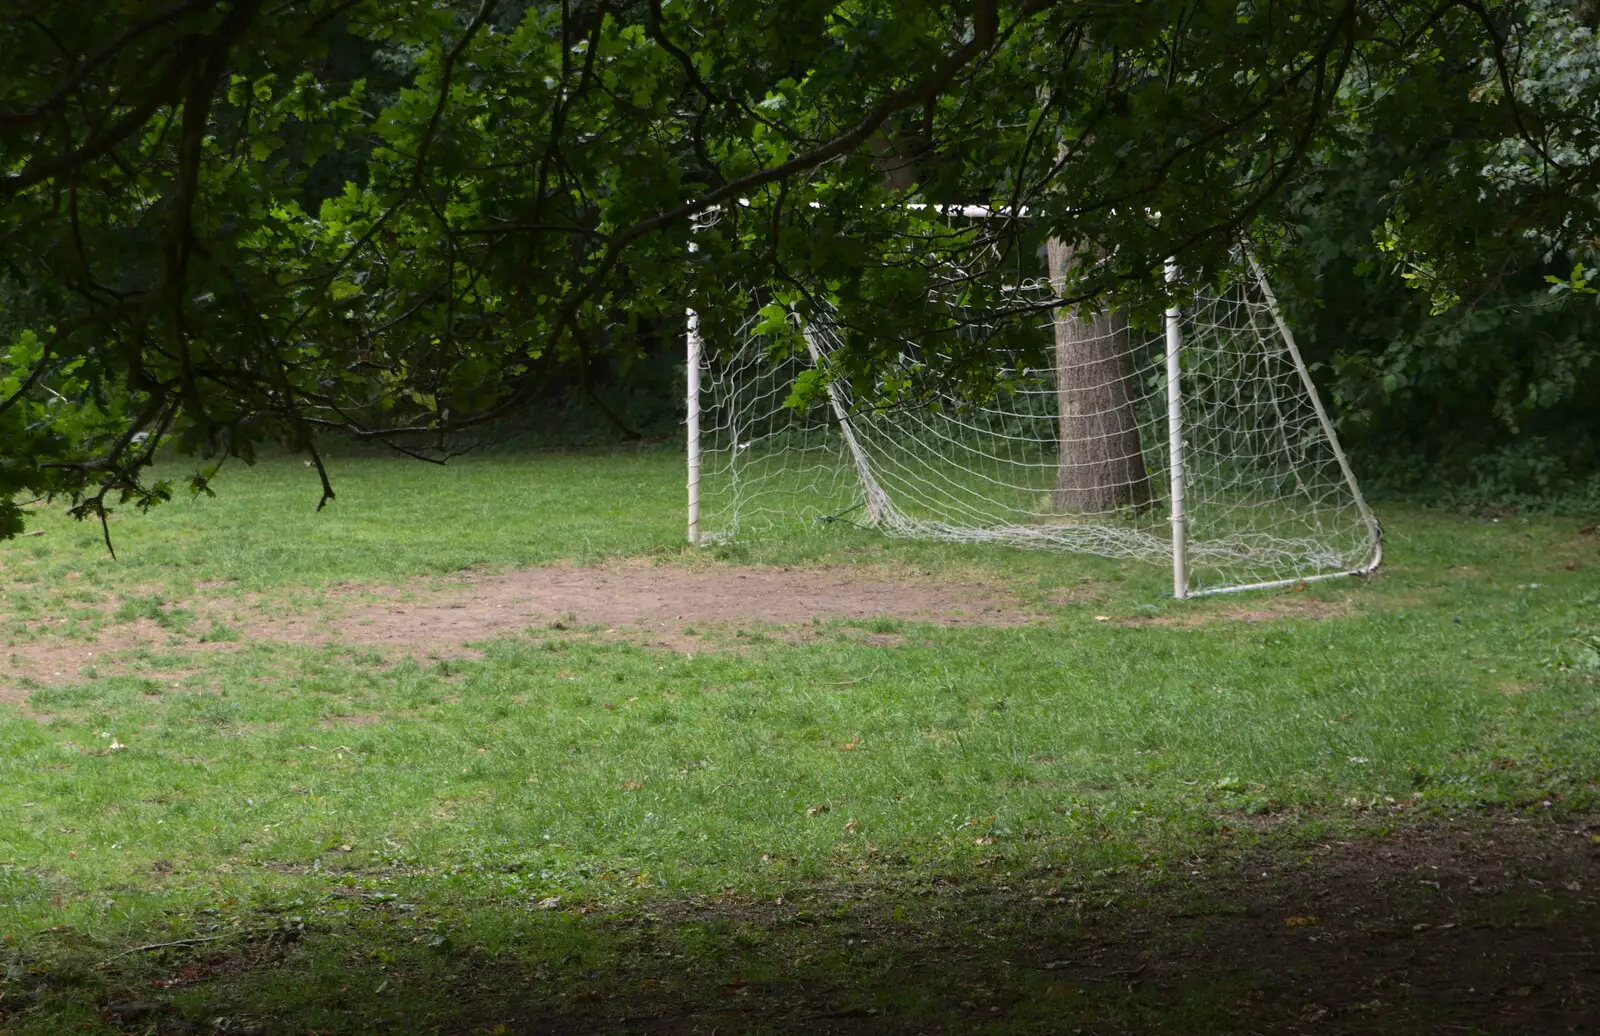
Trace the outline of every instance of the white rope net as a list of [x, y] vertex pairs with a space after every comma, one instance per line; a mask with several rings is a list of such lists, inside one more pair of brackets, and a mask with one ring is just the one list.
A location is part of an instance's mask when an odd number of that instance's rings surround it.
[[[807, 370], [823, 368], [841, 344], [839, 329], [825, 316], [804, 326], [805, 349], [777, 348], [749, 322], [735, 341], [703, 343], [701, 358], [701, 540], [726, 541], [784, 527], [826, 531], [845, 521], [893, 536], [1080, 552], [1171, 565], [1173, 558], [1165, 335], [1130, 329], [1116, 316], [1047, 322], [1039, 331], [1056, 363], [1045, 369], [1010, 366], [1004, 354], [994, 358], [1004, 371], [1000, 389], [977, 399], [946, 391], [895, 402], [893, 389], [924, 366], [916, 344], [903, 344], [897, 369], [863, 391], [834, 378], [825, 394], [802, 409], [789, 404], [796, 381]], [[1184, 311], [1181, 385], [1189, 592], [1198, 593], [1350, 573], [1375, 564], [1378, 532], [1313, 397], [1314, 388], [1258, 286], [1242, 279], [1224, 295], [1200, 297]], [[1017, 289], [1018, 296], [1048, 304], [1048, 286]]]

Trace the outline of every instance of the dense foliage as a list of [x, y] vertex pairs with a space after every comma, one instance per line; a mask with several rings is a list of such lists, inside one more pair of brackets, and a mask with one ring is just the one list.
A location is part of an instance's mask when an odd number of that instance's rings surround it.
[[[1600, 331], [1595, 285], [1600, 258], [1600, 163], [1600, 43], [1594, 28], [1600, 8], [1542, 0], [1522, 6], [1502, 45], [1514, 58], [1504, 71], [1467, 40], [1429, 67], [1412, 71], [1434, 103], [1424, 107], [1398, 92], [1381, 97], [1352, 133], [1327, 149], [1297, 191], [1291, 221], [1299, 247], [1279, 275], [1298, 280], [1297, 320], [1315, 356], [1324, 363], [1346, 441], [1358, 455], [1366, 482], [1492, 508], [1532, 503], [1600, 511]], [[1523, 103], [1510, 130], [1487, 112], [1484, 100], [1506, 97], [1506, 80]]]
[[[981, 307], [995, 302], [993, 269], [1033, 271], [1035, 248], [1050, 233], [1107, 257], [1076, 272], [1068, 296], [1114, 295], [1136, 315], [1162, 305], [1159, 259], [1176, 254], [1194, 279], [1218, 275], [1240, 236], [1323, 280], [1300, 294], [1335, 322], [1360, 314], [1367, 324], [1315, 329], [1350, 416], [1396, 434], [1438, 419], [1427, 407], [1467, 386], [1518, 431], [1576, 401], [1593, 381], [1592, 340], [1600, 95], [1585, 10], [1554, 0], [1535, 3], [1161, 0], [1149, 3], [632, 0], [386, 4], [368, 0], [125, 2], [4, 0], [0, 45], [0, 537], [17, 533], [29, 498], [65, 495], [88, 517], [120, 499], [147, 504], [172, 492], [141, 477], [163, 442], [215, 461], [274, 441], [315, 454], [318, 430], [334, 429], [427, 456], [448, 451], [452, 435], [543, 406], [555, 372], [588, 393], [598, 363], [615, 370], [675, 327], [690, 296], [713, 325], [745, 316], [755, 284], [800, 307], [829, 302], [852, 328], [841, 377], [877, 370], [900, 335], [947, 338], [950, 363], [928, 375], [980, 385], [994, 373], [925, 301], [935, 283]], [[1028, 218], [956, 221], [904, 201], [984, 203]]]

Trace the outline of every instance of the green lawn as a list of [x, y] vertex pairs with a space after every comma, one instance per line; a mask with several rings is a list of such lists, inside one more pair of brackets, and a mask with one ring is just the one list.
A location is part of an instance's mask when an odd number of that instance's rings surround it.
[[[832, 903], [872, 900], [915, 912], [919, 891], [947, 882], [991, 891], [1031, 883], [1125, 896], [1221, 846], [1239, 851], [1488, 806], [1575, 813], [1594, 808], [1600, 756], [1600, 535], [1574, 519], [1460, 516], [1384, 507], [1387, 562], [1375, 580], [1176, 603], [1165, 570], [1090, 558], [890, 541], [843, 526], [699, 552], [682, 546], [681, 457], [642, 453], [466, 459], [441, 468], [398, 459], [335, 461], [337, 500], [319, 515], [315, 476], [296, 459], [228, 471], [216, 495], [113, 520], [117, 559], [107, 556], [98, 529], [42, 512], [37, 535], [0, 545], [5, 635], [12, 654], [111, 634], [141, 616], [161, 622], [168, 640], [45, 684], [0, 686], [0, 739], [0, 1032], [141, 1031], [177, 1018], [221, 1031], [495, 1031], [487, 995], [439, 996], [440, 985], [501, 968], [571, 1008], [644, 951], [616, 926], [670, 922], [678, 956], [712, 969], [742, 940], [784, 945], [811, 969], [893, 970], [898, 956], [851, 962], [812, 946], [817, 936], [725, 911], [712, 920], [680, 917], [693, 904], [770, 902], [828, 892]], [[344, 644], [282, 644], [249, 639], [254, 616], [315, 613], [351, 586], [422, 587], [459, 573], [636, 556], [683, 566], [853, 564], [877, 578], [921, 572], [1012, 586], [1045, 617], [1019, 629], [950, 628], [888, 619], [866, 625], [896, 642], [876, 645], [837, 619], [801, 644], [757, 631], [731, 647], [688, 655], [536, 629], [481, 644], [481, 657], [433, 659]], [[115, 1023], [100, 1011], [109, 1001], [154, 999], [169, 1013]], [[879, 991], [878, 1011], [934, 1012]], [[1008, 1013], [1016, 1031], [1034, 1031], [1044, 1016]], [[238, 642], [232, 652], [205, 651], [205, 639]]]

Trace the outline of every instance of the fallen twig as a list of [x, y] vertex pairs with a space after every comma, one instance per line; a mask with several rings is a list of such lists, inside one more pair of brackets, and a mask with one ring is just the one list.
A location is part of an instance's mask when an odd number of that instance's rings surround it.
[[216, 941], [226, 938], [236, 933], [227, 933], [211, 936], [197, 937], [160, 943], [149, 944], [135, 947], [122, 951], [107, 958], [106, 963], [131, 954], [168, 948], [194, 945]]
[[141, 952], [195, 945], [218, 941], [230, 938], [269, 934], [279, 929], [266, 928], [227, 932], [208, 936], [200, 936], [166, 942], [148, 944], [127, 949], [111, 956], [101, 963], [101, 967], [119, 958]]

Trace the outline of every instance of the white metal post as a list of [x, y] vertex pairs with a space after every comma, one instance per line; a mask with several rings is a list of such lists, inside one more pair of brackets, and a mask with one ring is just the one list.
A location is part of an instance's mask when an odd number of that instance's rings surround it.
[[[1174, 300], [1165, 313], [1170, 490], [1170, 513], [1173, 554], [1174, 597], [1181, 599], [1189, 597], [1186, 549], [1187, 543], [1187, 518], [1185, 504], [1184, 450], [1182, 418], [1181, 367], [1182, 337], [1180, 324], [1181, 310]], [[1171, 286], [1178, 280], [1178, 268], [1174, 259], [1169, 259], [1165, 265], [1165, 280]]]
[[1369, 575], [1382, 563], [1382, 528], [1366, 502], [1342, 447], [1333, 424], [1323, 405], [1315, 385], [1299, 351], [1295, 337], [1283, 315], [1274, 292], [1254, 254], [1246, 249], [1245, 255], [1285, 345], [1288, 354], [1298, 373], [1313, 409], [1360, 515], [1367, 527], [1372, 552], [1366, 564], [1350, 574]]
[[700, 497], [700, 386], [702, 343], [700, 335], [698, 314], [692, 308], [687, 310], [686, 380], [687, 384], [686, 396], [688, 525], [687, 538], [691, 544], [699, 544]]

